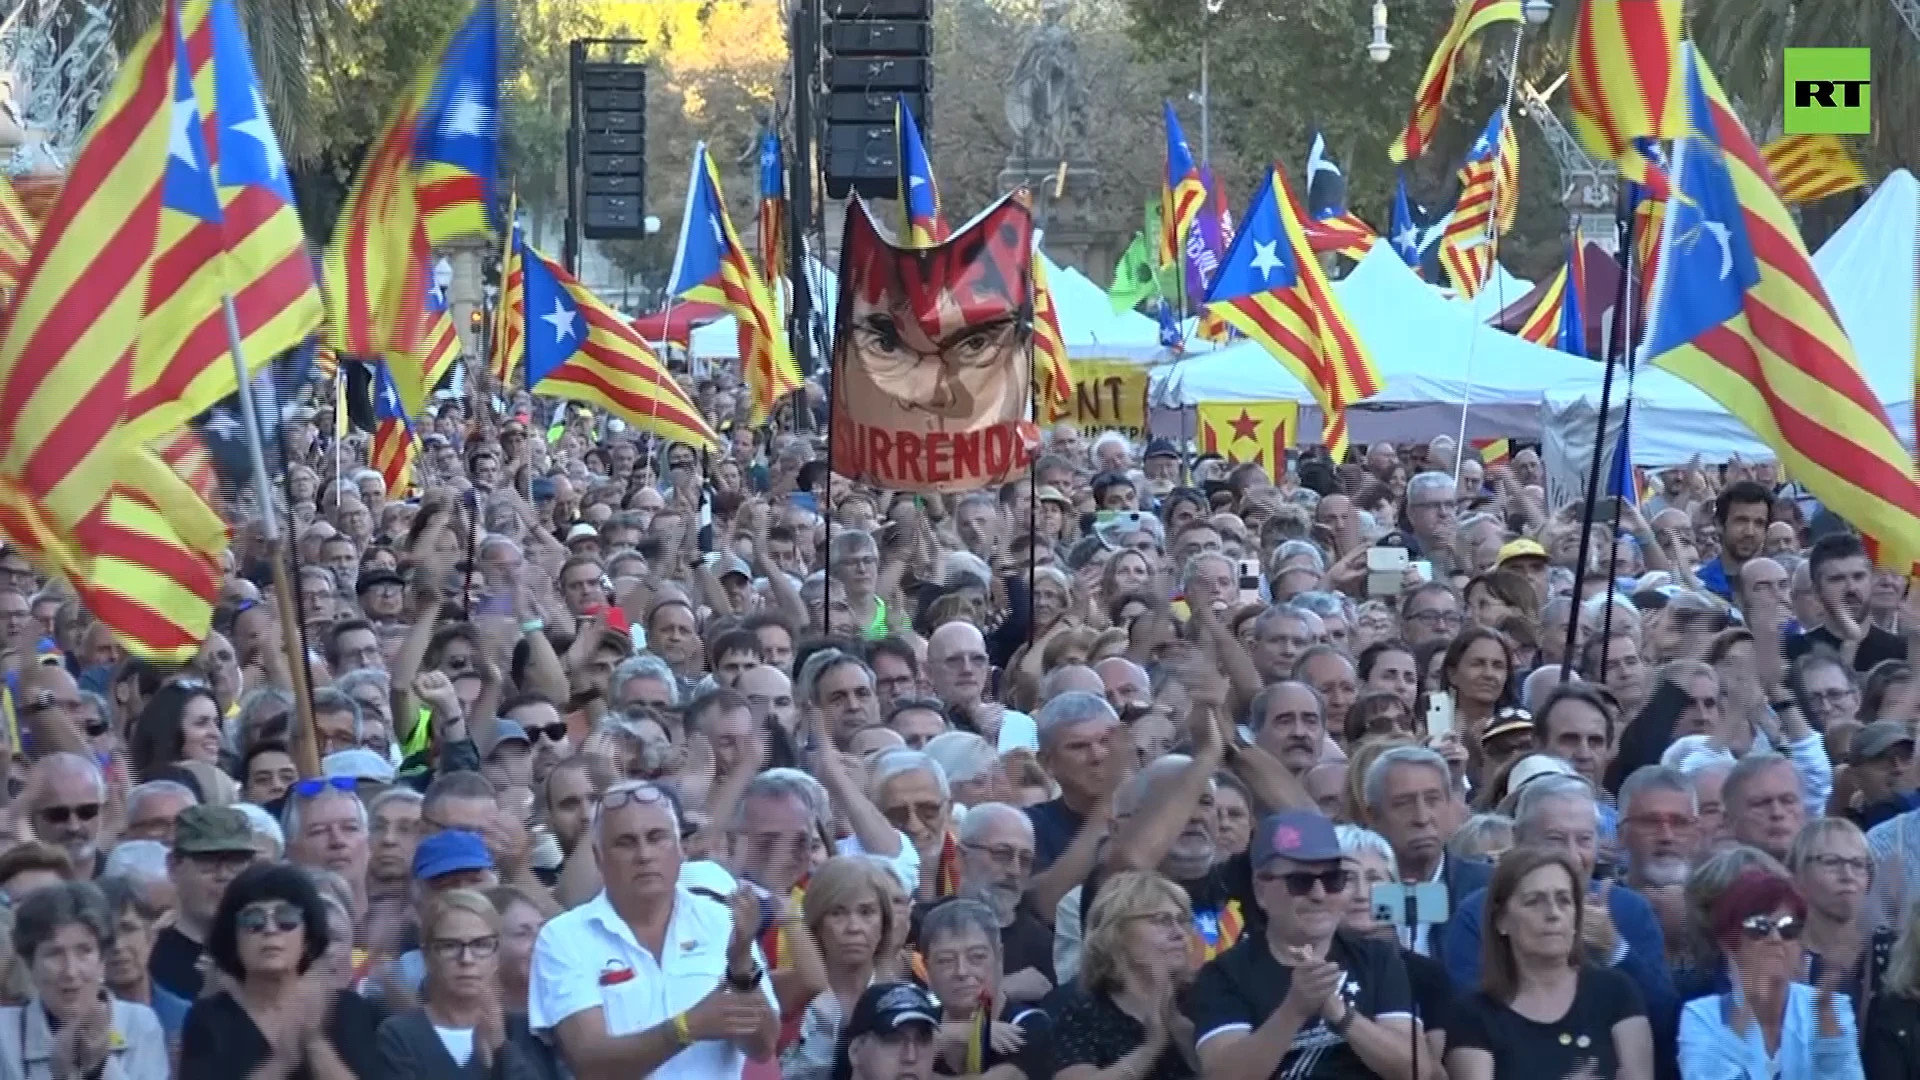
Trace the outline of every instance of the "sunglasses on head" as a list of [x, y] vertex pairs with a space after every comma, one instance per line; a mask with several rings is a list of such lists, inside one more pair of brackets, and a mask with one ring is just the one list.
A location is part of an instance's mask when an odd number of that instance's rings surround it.
[[305, 799], [314, 798], [330, 788], [337, 791], [353, 793], [357, 791], [357, 782], [355, 778], [342, 776], [302, 779], [291, 786], [290, 794]]
[[1343, 891], [1346, 885], [1348, 873], [1345, 869], [1338, 867], [1318, 872], [1298, 871], [1281, 874], [1267, 874], [1261, 876], [1267, 881], [1282, 881], [1292, 897], [1305, 897], [1310, 895], [1315, 884], [1319, 884], [1325, 894], [1332, 895]]
[[63, 825], [76, 818], [80, 821], [87, 822], [95, 820], [100, 814], [102, 807], [100, 803], [88, 803], [69, 806], [58, 805], [40, 808], [37, 815], [45, 822], [55, 825]]
[[236, 926], [240, 931], [251, 934], [261, 934], [271, 931], [288, 932], [301, 928], [304, 924], [304, 916], [298, 908], [288, 903], [253, 904], [241, 910], [236, 917]]
[[1741, 924], [1741, 929], [1749, 940], [1760, 941], [1776, 934], [1782, 941], [1791, 942], [1799, 939], [1804, 928], [1800, 920], [1791, 915], [1775, 916], [1756, 915], [1745, 919]]

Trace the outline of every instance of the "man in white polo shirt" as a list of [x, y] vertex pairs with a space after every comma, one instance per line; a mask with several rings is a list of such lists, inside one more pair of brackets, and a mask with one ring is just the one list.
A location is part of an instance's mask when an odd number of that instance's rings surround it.
[[609, 787], [596, 810], [590, 832], [606, 886], [593, 900], [550, 921], [538, 937], [533, 960], [529, 1007], [531, 1028], [550, 1033], [579, 1080], [620, 1080], [637, 1075], [669, 1080], [739, 1080], [747, 1057], [763, 1062], [775, 1054], [778, 1025], [771, 984], [752, 936], [759, 907], [749, 894], [742, 902], [754, 916], [737, 920], [729, 906], [680, 885], [682, 857], [678, 808], [667, 791], [647, 781], [630, 781]]

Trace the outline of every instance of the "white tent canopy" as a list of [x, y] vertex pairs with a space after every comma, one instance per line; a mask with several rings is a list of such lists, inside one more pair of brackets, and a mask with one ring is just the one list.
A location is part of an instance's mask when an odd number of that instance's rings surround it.
[[[1910, 447], [1913, 443], [1915, 266], [1916, 241], [1920, 239], [1920, 183], [1904, 169], [1887, 176], [1870, 199], [1812, 256], [1813, 266], [1852, 345], [1871, 390], [1886, 409], [1895, 431]], [[1763, 459], [1773, 455], [1761, 440], [1704, 392], [1665, 372], [1644, 365], [1635, 377], [1630, 448], [1636, 466], [1678, 465], [1697, 453], [1710, 460], [1725, 460], [1734, 454]], [[1542, 426], [1563, 422], [1576, 415], [1591, 423], [1597, 409], [1603, 374], [1596, 366], [1580, 381], [1551, 390], [1542, 404]], [[1612, 404], [1617, 409], [1625, 400], [1625, 379], [1617, 377]]]
[[[1445, 298], [1420, 279], [1388, 245], [1380, 244], [1334, 289], [1357, 332], [1371, 352], [1385, 389], [1348, 416], [1349, 425], [1359, 440], [1451, 432], [1459, 428], [1461, 401], [1469, 401], [1469, 437], [1538, 435], [1541, 397], [1547, 388], [1583, 376], [1592, 370], [1589, 362], [1533, 344], [1483, 324], [1470, 305]], [[1181, 408], [1207, 401], [1312, 400], [1312, 393], [1255, 343], [1244, 342], [1211, 354], [1190, 358], [1156, 371], [1149, 399], [1162, 408]], [[1313, 430], [1303, 417], [1302, 430]]]

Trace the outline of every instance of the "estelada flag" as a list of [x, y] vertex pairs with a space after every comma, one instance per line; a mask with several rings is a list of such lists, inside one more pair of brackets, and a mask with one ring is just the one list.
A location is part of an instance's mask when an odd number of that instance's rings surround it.
[[883, 488], [919, 492], [972, 490], [998, 485], [1027, 469], [1039, 433], [1029, 418], [1033, 379], [1032, 216], [1024, 205], [1008, 195], [940, 244], [916, 249], [898, 248], [882, 236], [863, 200], [856, 199], [847, 207], [833, 354], [831, 462], [836, 473]]
[[1230, 464], [1253, 463], [1273, 472], [1278, 462], [1284, 462], [1286, 450], [1293, 444], [1298, 424], [1298, 405], [1295, 401], [1205, 402], [1196, 407], [1202, 451], [1222, 455]]

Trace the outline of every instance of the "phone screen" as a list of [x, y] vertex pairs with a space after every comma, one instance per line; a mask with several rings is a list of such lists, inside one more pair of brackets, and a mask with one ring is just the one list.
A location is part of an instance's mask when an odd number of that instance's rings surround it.
[[1429, 695], [1427, 711], [1427, 733], [1429, 738], [1438, 738], [1452, 733], [1454, 729], [1455, 709], [1451, 695], [1445, 692], [1440, 692]]

